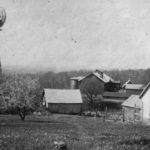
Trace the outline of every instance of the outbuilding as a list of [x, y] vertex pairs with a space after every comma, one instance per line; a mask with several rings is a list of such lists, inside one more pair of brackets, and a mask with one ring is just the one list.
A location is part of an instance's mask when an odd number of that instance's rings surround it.
[[144, 90], [145, 86], [144, 84], [133, 84], [133, 83], [130, 79], [128, 80], [122, 85], [122, 88], [126, 93], [130, 93], [132, 96], [132, 94], [136, 95], [140, 95], [143, 90]]
[[140, 95], [139, 98], [142, 102], [142, 107], [143, 111], [142, 116], [144, 120], [149, 120], [150, 118], [150, 82], [149, 82], [143, 91]]
[[140, 121], [150, 120], [150, 82], [149, 82], [140, 95], [131, 95], [122, 105], [124, 113], [124, 117], [125, 121], [128, 120], [132, 121], [135, 120], [142, 120]]
[[80, 92], [80, 90], [66, 89], [44, 89], [44, 99], [46, 107], [51, 113], [55, 113], [68, 114], [78, 114], [82, 112], [82, 100]]
[[142, 90], [143, 92], [144, 86], [143, 84], [127, 84], [125, 88], [126, 92], [132, 94], [138, 95], [141, 94]]
[[103, 99], [101, 100], [101, 104], [103, 104], [103, 106], [109, 108], [107, 109], [116, 110], [118, 109], [118, 110], [120, 109], [121, 111], [122, 106], [121, 108], [121, 104], [131, 96], [132, 95], [125, 92], [104, 92], [103, 95]]
[[126, 121], [141, 121], [142, 119], [142, 102], [139, 98], [139, 95], [131, 95], [126, 101], [122, 103], [123, 111], [123, 120]]

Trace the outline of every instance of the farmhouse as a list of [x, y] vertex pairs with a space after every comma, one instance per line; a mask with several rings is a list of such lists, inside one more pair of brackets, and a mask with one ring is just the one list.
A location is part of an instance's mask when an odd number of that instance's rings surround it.
[[54, 113], [71, 114], [77, 114], [81, 113], [82, 109], [82, 100], [81, 95], [79, 90], [72, 90], [68, 89], [70, 90], [62, 89], [44, 89], [44, 99], [46, 107], [50, 112]]
[[133, 95], [128, 98], [122, 105], [124, 112], [125, 120], [134, 120], [138, 118], [138, 120], [149, 120], [150, 118], [150, 83], [147, 84], [147, 85], [139, 96], [137, 95]]
[[119, 90], [120, 88], [120, 81], [116, 81], [103, 72], [98, 70], [95, 71], [84, 78], [82, 80], [80, 86], [80, 87], [82, 86], [83, 88], [85, 83], [86, 85], [88, 81], [91, 80], [93, 82], [101, 84], [104, 88], [104, 91], [109, 91], [114, 92]]

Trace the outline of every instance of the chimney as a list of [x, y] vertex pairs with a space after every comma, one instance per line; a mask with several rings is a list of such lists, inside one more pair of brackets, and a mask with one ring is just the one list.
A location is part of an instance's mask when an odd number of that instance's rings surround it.
[[101, 77], [103, 78], [103, 72], [100, 72]]

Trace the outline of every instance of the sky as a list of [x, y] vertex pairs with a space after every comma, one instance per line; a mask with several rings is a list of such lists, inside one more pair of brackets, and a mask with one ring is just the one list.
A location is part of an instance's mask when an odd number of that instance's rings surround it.
[[15, 67], [37, 69], [42, 70], [46, 69], [60, 71], [87, 69], [104, 69], [108, 70], [113, 69], [142, 69], [150, 67], [150, 0], [0, 0], [0, 6], [5, 8], [7, 15], [6, 21], [0, 32], [0, 56], [3, 67]]

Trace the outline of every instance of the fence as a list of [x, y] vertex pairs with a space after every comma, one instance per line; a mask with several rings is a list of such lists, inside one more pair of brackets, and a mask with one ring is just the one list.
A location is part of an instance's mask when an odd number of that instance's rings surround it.
[[104, 111], [89, 111], [83, 112], [84, 117], [85, 116], [92, 117], [96, 117], [101, 118], [104, 122], [107, 121], [122, 121], [123, 119], [123, 114], [122, 110], [118, 111], [107, 110], [107, 106]]

